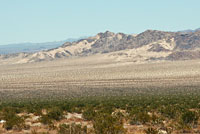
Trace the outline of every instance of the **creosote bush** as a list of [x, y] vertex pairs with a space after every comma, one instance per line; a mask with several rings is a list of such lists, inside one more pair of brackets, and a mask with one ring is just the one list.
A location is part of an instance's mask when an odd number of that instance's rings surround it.
[[126, 131], [123, 127], [123, 121], [119, 118], [115, 116], [113, 116], [107, 113], [97, 113], [97, 115], [93, 121], [94, 128], [95, 130], [95, 134], [125, 134], [126, 132]]
[[82, 126], [79, 124], [73, 124], [75, 123], [68, 125], [64, 124], [60, 124], [58, 130], [58, 134], [87, 134], [87, 126]]
[[63, 111], [60, 109], [56, 107], [51, 109], [50, 110], [47, 114], [42, 114], [41, 119], [40, 117], [40, 122], [46, 125], [52, 125], [54, 120], [58, 121], [62, 119], [63, 117]]
[[142, 111], [138, 113], [136, 113], [134, 114], [132, 118], [131, 116], [130, 124], [134, 125], [145, 124], [149, 122], [150, 122], [151, 118], [147, 113], [148, 112], [144, 112]]
[[182, 114], [181, 118], [183, 122], [183, 123], [188, 124], [197, 124], [197, 122], [199, 118], [198, 114], [196, 112], [192, 111], [186, 111], [186, 112]]
[[89, 121], [93, 120], [96, 114], [94, 110], [95, 109], [90, 108], [86, 108], [82, 114], [84, 119]]
[[52, 108], [47, 114], [48, 117], [54, 120], [58, 120], [57, 121], [62, 119], [63, 117], [63, 111], [61, 109], [57, 108]]
[[20, 130], [24, 128], [25, 128], [25, 123], [23, 118], [18, 116], [13, 109], [9, 108], [8, 108], [4, 110], [3, 113], [3, 119], [6, 121], [3, 126], [5, 129], [9, 130], [15, 127], [15, 128]]
[[147, 129], [146, 128], [145, 133], [148, 134], [158, 134], [158, 131], [154, 128], [151, 127]]

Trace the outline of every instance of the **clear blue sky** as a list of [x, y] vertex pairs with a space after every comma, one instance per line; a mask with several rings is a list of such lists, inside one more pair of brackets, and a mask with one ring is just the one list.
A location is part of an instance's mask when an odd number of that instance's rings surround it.
[[99, 32], [103, 32], [107, 30], [115, 32], [134, 33], [139, 33], [144, 31], [147, 29], [153, 29], [169, 31], [173, 31], [200, 28], [200, 0], [0, 0], [0, 45], [12, 43], [29, 42], [42, 42], [63, 40], [69, 38], [75, 38], [83, 36], [94, 35]]

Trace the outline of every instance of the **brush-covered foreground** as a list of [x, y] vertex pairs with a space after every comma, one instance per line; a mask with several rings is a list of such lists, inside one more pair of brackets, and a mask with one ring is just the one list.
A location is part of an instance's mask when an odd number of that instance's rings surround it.
[[[15, 98], [4, 101], [0, 104], [0, 133], [24, 134], [24, 133], [31, 134], [109, 134], [161, 134], [200, 133], [200, 92], [199, 87], [190, 86], [186, 87], [159, 88], [150, 88], [138, 89], [134, 88], [130, 89], [122, 89], [128, 92], [128, 94], [123, 92], [120, 94], [110, 94], [107, 92], [94, 96], [87, 97], [86, 95], [81, 97], [75, 96], [70, 98], [66, 96], [66, 98], [53, 98], [51, 99], [47, 97], [42, 98], [36, 97], [31, 99], [23, 97], [17, 100]], [[116, 93], [122, 91], [119, 89], [115, 89]]]

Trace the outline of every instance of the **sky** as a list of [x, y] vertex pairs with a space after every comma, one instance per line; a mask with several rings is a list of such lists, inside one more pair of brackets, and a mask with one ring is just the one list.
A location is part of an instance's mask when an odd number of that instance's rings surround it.
[[128, 34], [140, 33], [148, 29], [171, 31], [175, 31], [200, 28], [200, 0], [0, 0], [0, 45], [15, 43], [32, 42], [44, 42], [64, 40], [68, 38], [78, 38], [84, 36], [91, 36], [100, 32], [104, 32], [108, 30], [116, 33], [121, 32]]

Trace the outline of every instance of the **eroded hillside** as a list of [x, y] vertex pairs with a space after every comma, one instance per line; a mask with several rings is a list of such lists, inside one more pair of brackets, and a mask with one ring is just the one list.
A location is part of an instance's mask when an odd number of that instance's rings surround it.
[[66, 42], [60, 47], [44, 51], [33, 53], [23, 53], [8, 55], [0, 55], [0, 63], [3, 64], [25, 63], [43, 61], [48, 61], [57, 59], [62, 58], [72, 58], [102, 54], [108, 58], [117, 61], [127, 60], [135, 62], [159, 61], [164, 60], [174, 60], [197, 59], [199, 58], [200, 38], [200, 31], [184, 33], [177, 32], [167, 32], [152, 30], [148, 30], [138, 35], [130, 35], [122, 33], [114, 33], [107, 31], [104, 33], [100, 33], [95, 36], [73, 42]]

